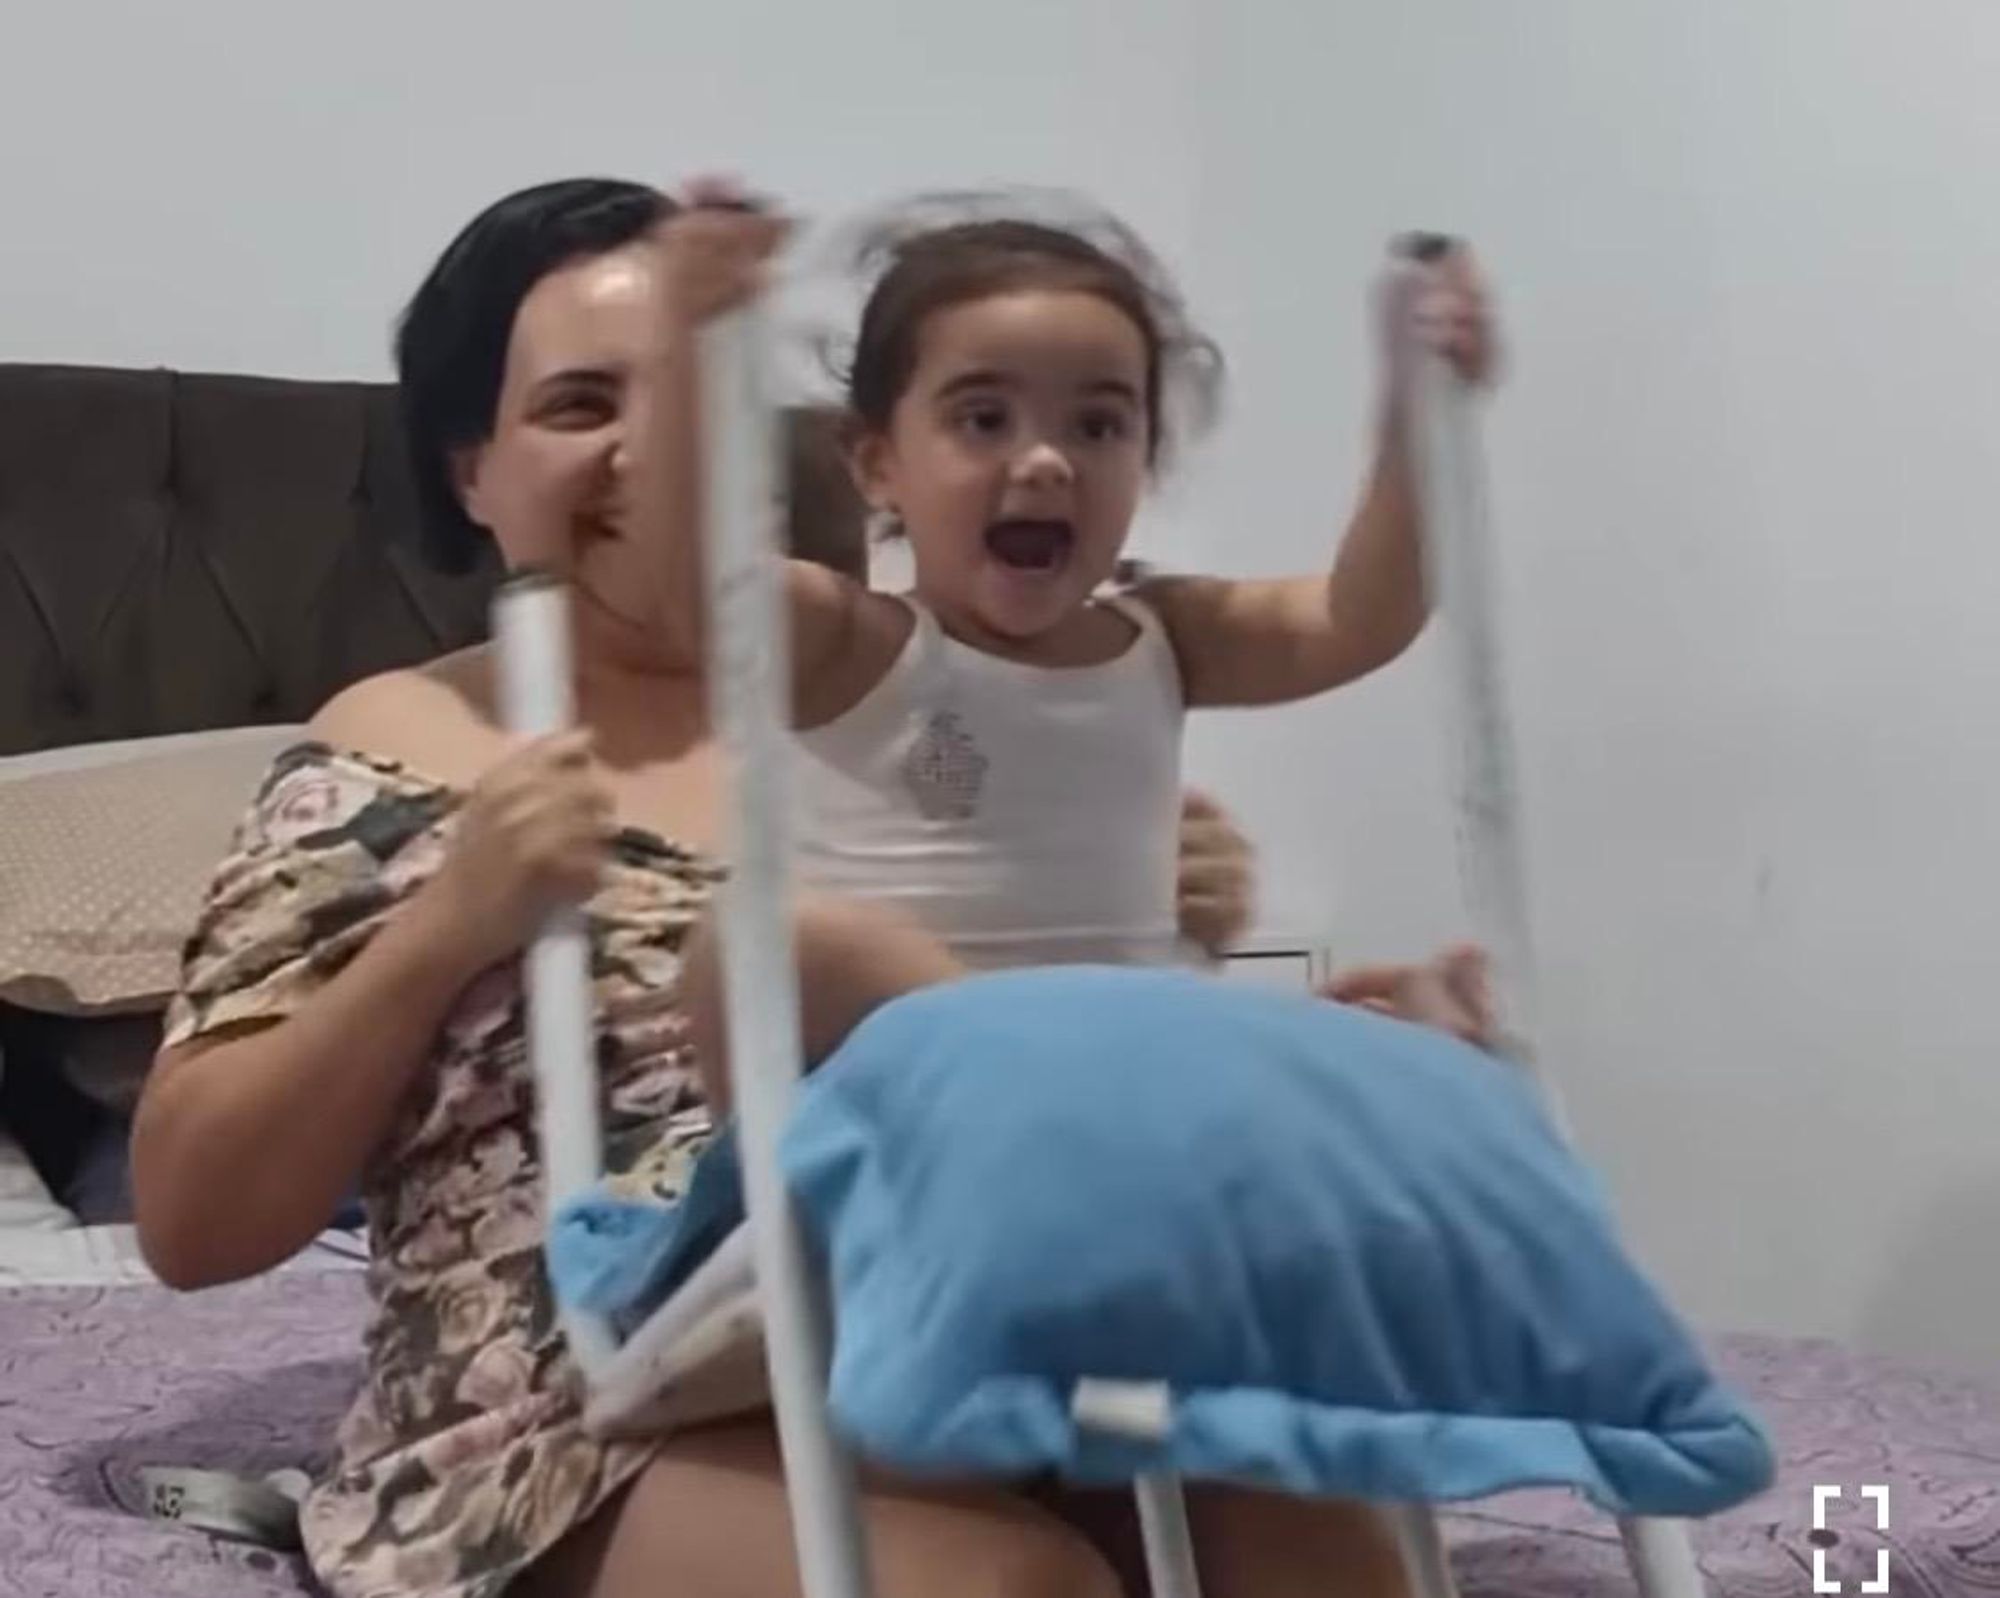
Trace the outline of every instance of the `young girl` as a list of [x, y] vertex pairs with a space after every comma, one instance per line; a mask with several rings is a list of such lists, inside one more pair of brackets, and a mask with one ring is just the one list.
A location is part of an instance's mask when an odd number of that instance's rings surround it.
[[[1459, 250], [1409, 273], [1383, 300], [1387, 359], [1372, 472], [1330, 572], [1274, 581], [1160, 578], [1121, 596], [1107, 593], [1149, 476], [1168, 445], [1169, 391], [1203, 355], [1170, 293], [1082, 234], [1024, 220], [988, 220], [934, 228], [897, 244], [863, 311], [849, 378], [853, 472], [867, 503], [911, 542], [914, 591], [896, 597], [794, 562], [790, 577], [803, 799], [801, 872], [818, 895], [800, 916], [808, 1056], [816, 1059], [883, 998], [981, 966], [1077, 961], [1160, 964], [1178, 957], [1173, 887], [1183, 713], [1190, 707], [1275, 705], [1333, 690], [1390, 662], [1415, 639], [1427, 614], [1419, 533], [1400, 415], [1406, 330], [1447, 356], [1468, 380], [1488, 376], [1493, 341], [1470, 260]], [[769, 221], [717, 211], [701, 219], [715, 294], [742, 294]], [[712, 1103], [727, 1103], [712, 944], [699, 942], [687, 985]], [[1462, 955], [1446, 971], [1455, 988], [1477, 982]]]

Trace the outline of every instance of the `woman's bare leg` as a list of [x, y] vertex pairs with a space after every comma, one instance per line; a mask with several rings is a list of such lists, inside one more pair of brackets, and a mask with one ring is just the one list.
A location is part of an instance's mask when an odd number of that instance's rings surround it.
[[1197, 1488], [1190, 1494], [1190, 1512], [1205, 1588], [1219, 1598], [1408, 1598], [1409, 1589], [1393, 1527], [1380, 1511], [1362, 1502], [1306, 1499], [1241, 1489]]
[[[1352, 1501], [1303, 1499], [1245, 1489], [1192, 1484], [1187, 1496], [1198, 1569], [1207, 1598], [1408, 1598], [1409, 1589], [1391, 1524], [1375, 1507]], [[1147, 1593], [1142, 1540], [1134, 1500], [1128, 1490], [1075, 1492], [1053, 1489], [1038, 1493], [1036, 1499], [1079, 1530], [1103, 1553], [1133, 1598]]]
[[[765, 1421], [695, 1432], [670, 1442], [627, 1493], [559, 1547], [515, 1588], [515, 1598], [769, 1598], [796, 1598], [800, 1591], [782, 1472], [772, 1427]], [[997, 1488], [950, 1489], [899, 1485], [864, 1481], [861, 1505], [877, 1598], [1126, 1598], [1109, 1566], [1083, 1534], [1042, 1508]]]
[[[803, 1050], [808, 1069], [825, 1059], [870, 1012], [897, 996], [963, 976], [967, 971], [942, 942], [905, 917], [864, 902], [807, 897], [795, 911]], [[713, 912], [699, 923], [684, 949], [679, 992], [707, 1102], [718, 1117], [728, 1114], [733, 1100], [729, 1076], [720, 940]]]

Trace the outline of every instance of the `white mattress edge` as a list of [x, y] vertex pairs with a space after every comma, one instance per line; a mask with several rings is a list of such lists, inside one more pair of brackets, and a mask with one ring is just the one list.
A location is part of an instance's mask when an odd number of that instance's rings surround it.
[[[72, 1226], [62, 1230], [30, 1230], [0, 1227], [0, 1290], [57, 1286], [157, 1285], [157, 1279], [143, 1260], [134, 1227], [123, 1225]], [[365, 1265], [365, 1248], [352, 1233], [327, 1232], [279, 1270], [355, 1270]]]

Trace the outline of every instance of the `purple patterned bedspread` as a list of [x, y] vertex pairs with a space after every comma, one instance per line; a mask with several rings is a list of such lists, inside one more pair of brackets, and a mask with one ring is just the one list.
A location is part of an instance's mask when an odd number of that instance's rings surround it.
[[[1851, 1596], [1876, 1575], [1878, 1549], [1888, 1548], [1891, 1598], [1989, 1598], [2000, 1593], [2000, 1390], [1845, 1351], [1831, 1342], [1734, 1334], [1714, 1341], [1714, 1367], [1746, 1398], [1770, 1430], [1779, 1452], [1779, 1480], [1766, 1495], [1692, 1528], [1710, 1598], [1802, 1598], [1812, 1592], [1813, 1547], [1824, 1546], [1826, 1574]], [[1634, 1592], [1614, 1523], [1565, 1494], [1525, 1493], [1484, 1501], [1451, 1516], [1457, 1570], [1467, 1598], [1581, 1598]], [[1857, 1496], [1860, 1485], [1888, 1484], [1891, 1522], [1886, 1536], [1874, 1530], [1874, 1507]], [[1845, 1494], [1829, 1511], [1825, 1533], [1812, 1530], [1812, 1485], [1839, 1485]]]
[[299, 1560], [138, 1517], [140, 1466], [172, 1464], [259, 1474], [285, 1466], [316, 1467], [355, 1382], [365, 1302], [358, 1271], [284, 1273], [199, 1294], [178, 1296], [155, 1286], [19, 1288], [0, 1293], [0, 1596], [18, 1598], [289, 1598], [315, 1590]]
[[[136, 1469], [170, 1463], [249, 1472], [316, 1463], [354, 1380], [363, 1304], [356, 1273], [289, 1274], [187, 1297], [148, 1287], [18, 1289], [0, 1293], [0, 1594], [7, 1598], [287, 1598], [313, 1590], [296, 1561], [136, 1517]], [[1773, 1492], [1695, 1529], [1712, 1598], [1800, 1598], [1811, 1591], [1811, 1484], [1829, 1482], [1848, 1490], [1829, 1521], [1828, 1572], [1855, 1594], [1886, 1540], [1895, 1598], [1989, 1598], [2000, 1593], [2000, 1390], [1928, 1375], [1816, 1342], [1742, 1336], [1719, 1340], [1716, 1361], [1765, 1417], [1781, 1445], [1782, 1478]], [[1535, 1493], [1490, 1500], [1447, 1517], [1465, 1598], [1587, 1598], [1632, 1592], [1614, 1525], [1565, 1495]], [[1881, 1539], [1854, 1489], [1883, 1481], [1891, 1486], [1891, 1531]]]

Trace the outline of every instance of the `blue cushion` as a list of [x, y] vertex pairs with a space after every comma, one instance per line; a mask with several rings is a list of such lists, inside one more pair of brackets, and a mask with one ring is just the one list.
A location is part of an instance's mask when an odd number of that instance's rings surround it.
[[[1445, 1036], [1358, 1010], [1176, 972], [1073, 968], [987, 975], [912, 995], [875, 1013], [807, 1085], [782, 1150], [787, 1173], [830, 1262], [838, 1322], [830, 1396], [836, 1424], [865, 1455], [905, 1470], [954, 1474], [1055, 1472], [1102, 1483], [1156, 1468], [1307, 1493], [1443, 1502], [1529, 1485], [1570, 1485], [1615, 1512], [1698, 1516], [1761, 1491], [1774, 1469], [1768, 1442], [1618, 1243], [1601, 1189], [1550, 1128], [1533, 1087], [1511, 1066]], [[1164, 1437], [1076, 1420], [1077, 1382], [1164, 1382], [1173, 1397]]]
[[600, 1316], [622, 1337], [640, 1325], [745, 1218], [735, 1127], [733, 1122], [720, 1127], [697, 1157], [686, 1191], [671, 1203], [624, 1197], [604, 1183], [561, 1206], [553, 1218], [545, 1250], [546, 1268], [558, 1302]]

